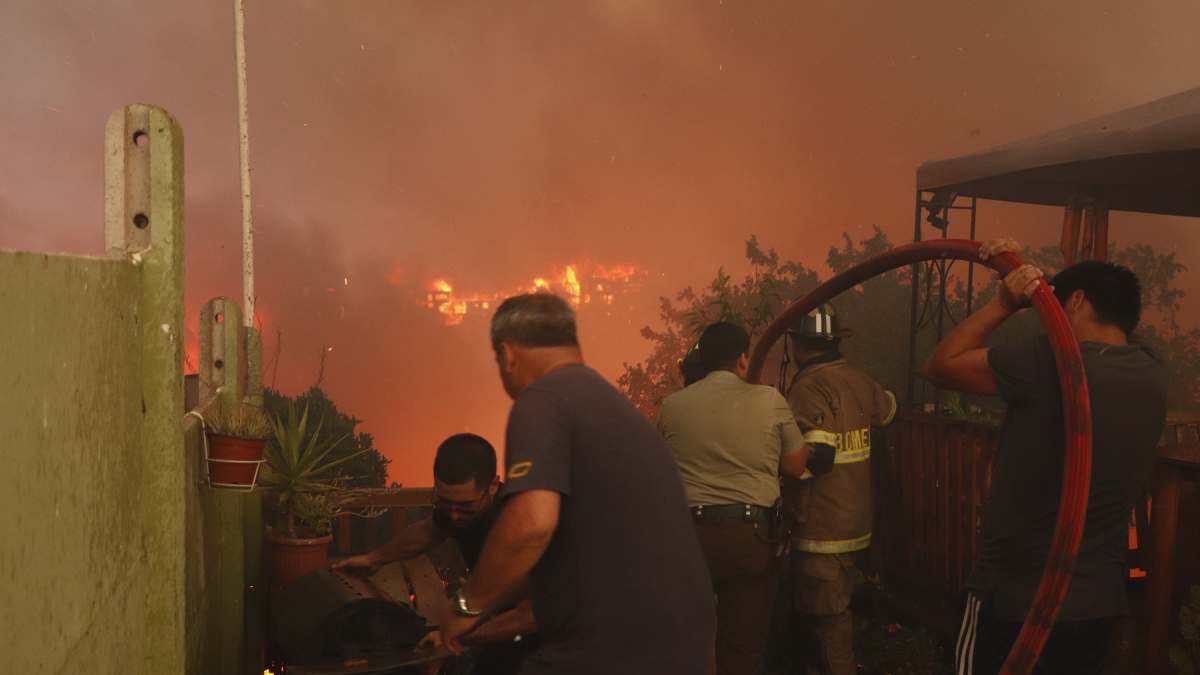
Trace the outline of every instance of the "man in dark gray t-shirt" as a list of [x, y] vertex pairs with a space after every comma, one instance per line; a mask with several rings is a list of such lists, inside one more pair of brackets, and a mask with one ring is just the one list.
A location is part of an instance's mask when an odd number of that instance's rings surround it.
[[[1062, 484], [1064, 431], [1060, 388], [1048, 337], [1035, 336], [989, 349], [988, 360], [1002, 398], [1008, 403], [1008, 412], [994, 466], [978, 555], [968, 588], [988, 604], [992, 616], [1006, 621], [1023, 622], [1040, 581], [1057, 517]], [[1148, 478], [1165, 417], [1166, 373], [1162, 363], [1143, 346], [1083, 342], [1080, 346], [1089, 388], [1093, 423], [1092, 466], [1087, 520], [1070, 585], [1057, 620], [1064, 622], [1119, 616], [1126, 613], [1125, 584], [1129, 517], [1138, 492]]]
[[[983, 674], [999, 672], [1035, 596], [1046, 562], [1058, 514], [1064, 463], [1064, 428], [1061, 392], [1053, 354], [1046, 336], [1029, 337], [987, 348], [984, 341], [1006, 318], [1027, 305], [1043, 274], [1028, 264], [1006, 276], [995, 299], [958, 325], [937, 348], [925, 368], [927, 378], [942, 387], [971, 393], [1000, 395], [1009, 405], [994, 466], [978, 556], [968, 587], [970, 593], [955, 655], [956, 672]], [[1063, 270], [1050, 282], [1079, 341], [1088, 385], [1092, 417], [1092, 471], [1086, 522], [1068, 592], [1038, 664], [1038, 673], [1104, 673], [1116, 618], [1126, 613], [1125, 593], [1127, 526], [1132, 506], [1147, 477], [1165, 420], [1166, 370], [1155, 354], [1130, 340], [1141, 314], [1140, 284], [1128, 268], [1090, 260]], [[984, 246], [985, 256], [1015, 248], [1015, 242], [1001, 241]]]
[[442, 619], [442, 634], [451, 650], [480, 621], [524, 593], [530, 594], [543, 645], [523, 662], [521, 674], [621, 675], [698, 674], [710, 672], [713, 655], [715, 615], [709, 577], [687, 506], [682, 483], [668, 446], [644, 417], [600, 375], [582, 364], [572, 310], [563, 300], [547, 293], [513, 297], [499, 306], [492, 324], [492, 337], [505, 389], [514, 399], [507, 430], [504, 502], [472, 577], [452, 601], [455, 610]]

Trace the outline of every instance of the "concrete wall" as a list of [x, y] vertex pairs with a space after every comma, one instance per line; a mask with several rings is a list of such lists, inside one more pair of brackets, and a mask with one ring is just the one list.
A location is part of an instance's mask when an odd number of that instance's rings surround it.
[[146, 505], [142, 481], [143, 456], [141, 441], [142, 348], [139, 331], [140, 274], [133, 266], [121, 260], [87, 259], [3, 251], [0, 255], [0, 313], [4, 325], [0, 362], [5, 384], [0, 390], [0, 459], [5, 465], [0, 475], [0, 551], [0, 635], [4, 635], [3, 669], [12, 673], [139, 672], [143, 655], [139, 641], [131, 638], [131, 627], [141, 627], [145, 621], [146, 558], [142, 543], [142, 514]]
[[[0, 590], [0, 671], [19, 673], [224, 673], [206, 665], [226, 662], [202, 654], [229, 651], [240, 656], [244, 647], [207, 640], [213, 571], [202, 566], [215, 550], [214, 538], [197, 537], [197, 531], [218, 528], [224, 536], [246, 539], [246, 520], [220, 525], [206, 514], [214, 509], [198, 480], [194, 433], [188, 456], [184, 443], [182, 357], [183, 301], [183, 134], [167, 112], [137, 104], [113, 113], [105, 132], [105, 224], [107, 259], [0, 251], [0, 462]], [[224, 587], [243, 587], [245, 568], [216, 565], [217, 574], [238, 574], [236, 579], [221, 579]]]

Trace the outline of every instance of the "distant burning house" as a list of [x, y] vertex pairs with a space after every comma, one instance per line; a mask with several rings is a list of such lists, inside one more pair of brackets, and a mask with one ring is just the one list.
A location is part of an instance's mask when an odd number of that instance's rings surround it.
[[596, 304], [613, 305], [623, 295], [634, 293], [639, 290], [646, 275], [645, 271], [632, 265], [618, 265], [614, 266], [569, 264], [555, 274], [552, 282], [543, 277], [535, 278], [530, 286], [495, 292], [458, 292], [446, 279], [438, 279], [432, 282], [426, 297], [426, 307], [443, 315], [446, 325], [459, 325], [470, 315], [487, 315], [500, 301], [513, 295], [532, 292], [551, 292], [566, 298], [575, 306]]

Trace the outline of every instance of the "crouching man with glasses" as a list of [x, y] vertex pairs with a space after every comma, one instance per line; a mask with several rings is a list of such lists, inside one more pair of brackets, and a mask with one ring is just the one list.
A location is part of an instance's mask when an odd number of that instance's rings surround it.
[[[499, 510], [495, 497], [501, 485], [497, 473], [496, 452], [489, 442], [480, 436], [464, 433], [449, 437], [438, 447], [434, 465], [434, 516], [409, 526], [389, 542], [368, 553], [347, 558], [335, 563], [333, 569], [372, 574], [385, 564], [422, 555], [449, 538], [455, 541], [468, 568], [473, 570]], [[516, 673], [523, 658], [534, 646], [528, 636], [537, 630], [530, 603], [524, 602], [478, 626], [463, 642], [478, 646], [474, 672], [501, 675]], [[432, 646], [440, 646], [440, 635], [435, 630], [424, 641]]]

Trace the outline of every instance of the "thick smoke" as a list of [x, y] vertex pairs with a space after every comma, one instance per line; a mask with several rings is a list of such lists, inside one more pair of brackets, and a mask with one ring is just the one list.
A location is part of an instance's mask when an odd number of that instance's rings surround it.
[[[270, 363], [277, 329], [284, 337], [276, 384], [293, 392], [316, 380], [320, 348], [329, 345], [324, 383], [339, 404], [362, 418], [394, 460], [393, 479], [425, 484], [431, 448], [442, 435], [469, 427], [500, 443], [505, 409], [481, 321], [449, 329], [417, 304], [429, 279], [444, 275], [463, 288], [510, 289], [569, 261], [631, 262], [654, 272], [636, 311], [614, 318], [583, 315], [590, 353], [609, 376], [645, 353], [636, 329], [653, 318], [654, 294], [708, 279], [719, 265], [738, 271], [742, 240], [753, 232], [786, 255], [816, 266], [841, 230], [864, 234], [877, 222], [899, 242], [911, 237], [913, 170], [924, 159], [963, 154], [1197, 85], [1188, 67], [1200, 54], [1189, 30], [1200, 21], [1200, 4], [1180, 1], [1153, 10], [1116, 0], [994, 3], [765, 2], [596, 0], [515, 6], [484, 2], [429, 3], [305, 1], [247, 2], [253, 160], [262, 318]], [[102, 250], [101, 135], [106, 115], [129, 101], [159, 103], [177, 115], [187, 135], [189, 322], [206, 297], [240, 294], [238, 186], [231, 2], [172, 3], [15, 0], [0, 9], [0, 83], [7, 95], [0, 122], [0, 246], [97, 254]], [[1200, 230], [1193, 222], [1114, 215], [1113, 238], [1178, 250], [1194, 268]], [[1057, 210], [984, 205], [979, 236], [1012, 233], [1036, 245], [1054, 240]]]

